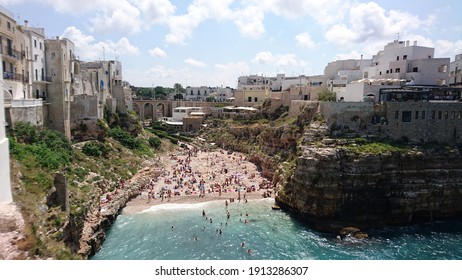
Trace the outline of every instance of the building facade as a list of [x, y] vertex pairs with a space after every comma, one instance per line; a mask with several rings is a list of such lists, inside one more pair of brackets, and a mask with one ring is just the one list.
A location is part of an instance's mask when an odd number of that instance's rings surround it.
[[79, 92], [78, 80], [75, 79], [75, 75], [79, 74], [74, 70], [78, 70], [77, 63], [74, 53], [74, 43], [67, 39], [63, 39], [57, 38], [55, 39], [49, 39], [45, 40], [46, 50], [46, 72], [50, 74], [51, 78], [51, 82], [48, 86], [48, 107], [47, 126], [52, 129], [60, 132], [70, 139], [71, 138], [70, 121], [70, 104], [74, 99], [74, 95]]
[[451, 62], [450, 61], [450, 66], [448, 82], [449, 86], [451, 86], [462, 87], [462, 54], [459, 54], [455, 56], [455, 60]]

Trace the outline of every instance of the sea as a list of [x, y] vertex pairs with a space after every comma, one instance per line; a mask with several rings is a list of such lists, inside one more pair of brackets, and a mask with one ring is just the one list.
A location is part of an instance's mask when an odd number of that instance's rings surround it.
[[224, 201], [214, 201], [195, 204], [158, 204], [138, 213], [127, 213], [123, 211], [118, 217], [109, 231], [101, 249], [90, 259], [95, 260], [462, 260], [462, 219], [401, 227], [386, 227], [378, 229], [366, 230], [370, 238], [359, 240], [348, 237], [340, 239], [334, 234], [321, 233], [306, 226], [289, 213], [282, 210], [272, 210], [273, 197], [245, 202], [233, 202], [226, 206]]

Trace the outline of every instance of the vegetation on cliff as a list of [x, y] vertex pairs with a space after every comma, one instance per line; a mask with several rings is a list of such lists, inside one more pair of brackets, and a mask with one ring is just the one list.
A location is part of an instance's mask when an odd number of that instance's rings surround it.
[[[105, 127], [108, 131], [106, 138], [73, 144], [60, 133], [24, 123], [17, 123], [8, 133], [10, 145], [12, 172], [12, 180], [14, 200], [20, 208], [26, 222], [25, 239], [19, 241], [17, 246], [25, 252], [20, 258], [31, 258], [76, 259], [80, 258], [76, 253], [76, 243], [78, 244], [79, 230], [89, 209], [98, 205], [100, 197], [104, 191], [112, 191], [120, 179], [129, 179], [149, 161], [153, 160], [156, 150], [170, 144], [162, 141], [155, 135], [142, 129], [137, 119], [132, 116], [113, 115], [108, 118], [114, 120], [109, 124], [104, 120], [98, 120], [98, 125]], [[54, 188], [54, 180], [56, 172], [64, 173], [67, 180], [67, 188], [69, 196], [69, 212], [62, 211], [60, 206], [47, 205], [47, 199]], [[69, 227], [72, 220], [73, 227]]]

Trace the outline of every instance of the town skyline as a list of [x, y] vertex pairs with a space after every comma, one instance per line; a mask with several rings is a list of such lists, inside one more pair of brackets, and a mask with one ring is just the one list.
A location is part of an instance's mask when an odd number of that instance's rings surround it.
[[456, 14], [462, 7], [462, 3], [450, 1], [432, 1], [399, 3], [395, 1], [266, 1], [262, 3], [254, 1], [218, 1], [198, 0], [185, 4], [179, 1], [158, 0], [154, 1], [80, 1], [76, 3], [69, 1], [61, 1], [1, 0], [0, 4], [14, 14], [18, 25], [23, 25], [26, 19], [30, 27], [44, 27], [47, 38], [64, 37], [74, 42], [76, 53], [80, 60], [120, 60], [123, 65], [124, 79], [133, 85], [143, 87], [159, 86], [172, 87], [175, 82], [185, 86], [224, 86], [237, 87], [237, 77], [245, 75], [255, 75], [274, 76], [281, 73], [290, 76], [323, 74], [326, 63], [340, 59], [351, 59], [370, 58], [390, 42], [396, 40], [417, 41], [418, 45], [435, 48], [435, 57], [449, 57], [453, 62], [455, 54], [462, 53], [462, 23]]

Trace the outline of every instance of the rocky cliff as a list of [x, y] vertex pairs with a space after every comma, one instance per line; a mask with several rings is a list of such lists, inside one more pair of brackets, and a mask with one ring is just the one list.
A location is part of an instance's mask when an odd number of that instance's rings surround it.
[[337, 232], [345, 226], [354, 226], [362, 229], [372, 227], [387, 225], [401, 225], [416, 222], [423, 222], [462, 215], [462, 158], [458, 149], [450, 149], [434, 148], [372, 153], [356, 153], [337, 145], [335, 140], [330, 141], [324, 140], [322, 145], [308, 145], [302, 148], [302, 154], [296, 161], [296, 166], [292, 175], [281, 189], [276, 199], [278, 204], [299, 214], [301, 218], [320, 230]]

